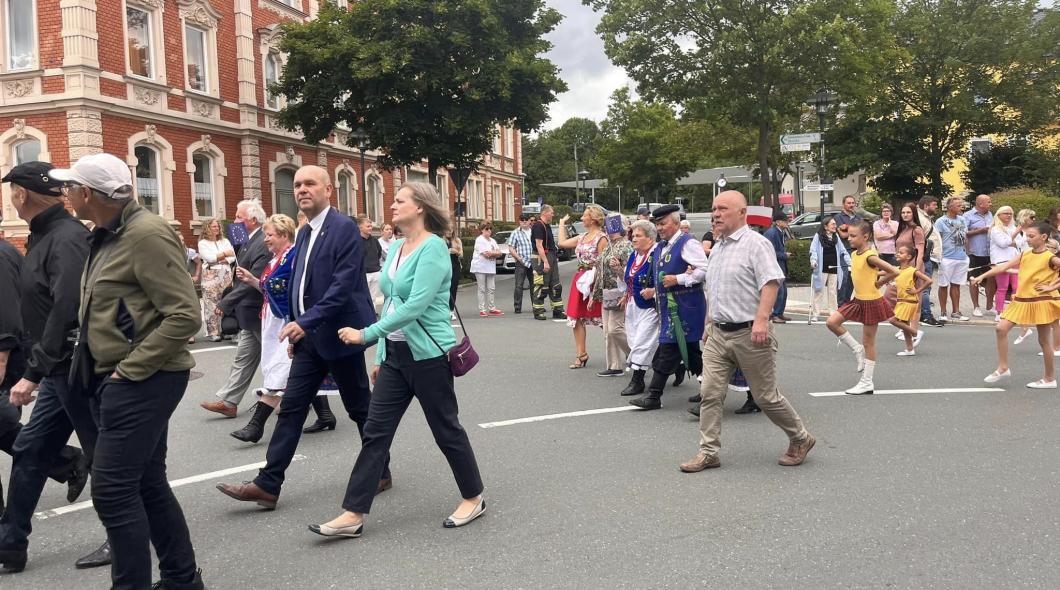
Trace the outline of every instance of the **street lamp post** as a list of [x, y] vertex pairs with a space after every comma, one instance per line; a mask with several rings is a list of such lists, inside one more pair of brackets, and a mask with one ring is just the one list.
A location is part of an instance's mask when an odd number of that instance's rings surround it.
[[[367, 215], [367, 203], [366, 184], [365, 179], [366, 175], [365, 162], [365, 154], [368, 147], [368, 135], [364, 128], [359, 126], [350, 136], [356, 141], [356, 146], [360, 153], [360, 165], [361, 170], [360, 179], [361, 197], [365, 205], [365, 211]], [[358, 213], [356, 206], [354, 213], [356, 216]]]
[[[821, 88], [806, 104], [813, 106], [818, 117], [819, 129], [821, 134], [820, 149], [820, 161], [818, 175], [820, 184], [831, 184], [831, 180], [826, 173], [825, 146], [824, 134], [827, 114], [830, 106], [836, 102], [837, 96], [825, 88]], [[825, 205], [826, 201], [831, 202], [832, 191], [819, 191], [820, 199], [820, 210], [821, 220], [823, 223]]]
[[[582, 183], [582, 192], [584, 193], [586, 190], [586, 181], [590, 174], [587, 170], [582, 170], [578, 172], [578, 179], [580, 179]], [[577, 191], [577, 186], [576, 189]]]

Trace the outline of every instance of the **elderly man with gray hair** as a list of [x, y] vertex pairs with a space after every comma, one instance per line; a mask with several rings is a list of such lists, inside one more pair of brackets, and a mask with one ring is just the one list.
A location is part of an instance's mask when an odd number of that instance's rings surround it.
[[[238, 405], [249, 387], [260, 363], [261, 351], [261, 324], [260, 315], [263, 304], [262, 293], [243, 281], [236, 281], [236, 285], [218, 304], [218, 314], [235, 315], [240, 328], [236, 353], [226, 383], [216, 394], [219, 399], [200, 403], [201, 408], [230, 417], [236, 417]], [[236, 209], [235, 224], [244, 224], [248, 237], [247, 242], [239, 246], [236, 254], [237, 262], [236, 273], [248, 273], [253, 276], [261, 276], [271, 257], [265, 244], [261, 228], [267, 217], [259, 201], [251, 199], [239, 202]]]

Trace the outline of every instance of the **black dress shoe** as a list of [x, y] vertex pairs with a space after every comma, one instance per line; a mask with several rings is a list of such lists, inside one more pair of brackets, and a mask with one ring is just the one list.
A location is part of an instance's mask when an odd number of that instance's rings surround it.
[[0, 570], [10, 573], [18, 573], [24, 570], [27, 560], [27, 550], [0, 550]]
[[68, 490], [67, 495], [67, 499], [70, 504], [77, 501], [86, 486], [91, 469], [91, 462], [89, 458], [82, 453], [77, 462], [73, 472], [67, 481]]
[[694, 395], [689, 397], [688, 400], [689, 403], [694, 403], [696, 404], [701, 403], [702, 399], [701, 398], [701, 394], [696, 394]]
[[661, 400], [653, 397], [646, 396], [629, 401], [630, 405], [638, 407], [644, 410], [654, 410], [662, 408]]
[[596, 373], [596, 376], [601, 377], [616, 377], [624, 375], [624, 371], [615, 369], [607, 369]]
[[678, 371], [675, 375], [673, 386], [680, 386], [684, 382], [686, 370], [685, 370], [684, 366], [681, 366]]
[[196, 571], [196, 574], [190, 586], [181, 586], [168, 582], [164, 579], [154, 583], [150, 588], [152, 590], [161, 590], [181, 588], [186, 588], [190, 590], [206, 590], [206, 587], [203, 582], [201, 576], [201, 569]]
[[561, 319], [559, 320], [567, 319], [567, 315], [562, 311], [553, 311], [553, 319]]
[[91, 553], [79, 559], [75, 563], [75, 568], [82, 569], [92, 568], [110, 565], [112, 561], [111, 548], [108, 541], [105, 541], [100, 547]]
[[743, 406], [735, 411], [736, 414], [746, 414], [760, 412], [762, 411], [758, 405], [752, 399], [748, 399]]
[[688, 413], [689, 413], [697, 417], [701, 416], [700, 415], [700, 407], [698, 404], [687, 409]]

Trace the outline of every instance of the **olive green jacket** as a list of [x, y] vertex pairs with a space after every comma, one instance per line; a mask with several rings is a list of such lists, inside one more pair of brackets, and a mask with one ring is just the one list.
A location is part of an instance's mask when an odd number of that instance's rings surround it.
[[196, 364], [188, 349], [188, 341], [201, 327], [200, 309], [194, 288], [186, 269], [186, 253], [174, 231], [163, 218], [144, 209], [137, 202], [130, 202], [114, 222], [93, 231], [92, 248], [81, 283], [82, 292], [79, 319], [84, 328], [81, 333], [95, 362], [95, 374], [102, 375], [116, 371], [123, 379], [142, 382], [159, 371], [179, 371], [191, 369]]

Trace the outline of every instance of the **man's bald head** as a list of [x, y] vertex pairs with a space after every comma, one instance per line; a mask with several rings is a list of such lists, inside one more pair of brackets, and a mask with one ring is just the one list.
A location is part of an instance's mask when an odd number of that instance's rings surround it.
[[737, 207], [747, 207], [747, 202], [746, 197], [740, 192], [736, 190], [727, 190], [719, 194], [714, 200], [723, 199], [733, 199], [732, 204]]
[[321, 167], [313, 165], [300, 167], [294, 176], [294, 196], [299, 210], [305, 213], [308, 219], [312, 219], [322, 212], [329, 206], [333, 189], [327, 171]]
[[738, 191], [731, 190], [720, 193], [714, 200], [713, 209], [712, 226], [716, 237], [727, 236], [738, 230], [746, 224], [746, 216], [747, 202], [745, 196]]

